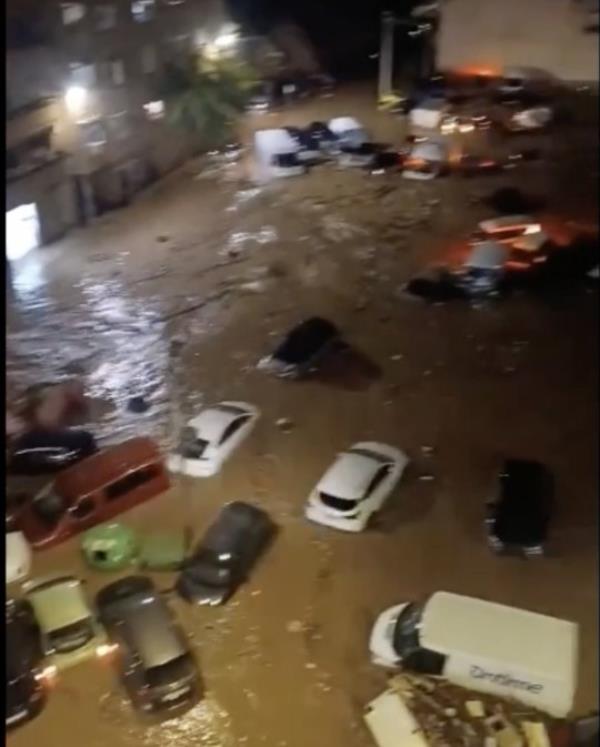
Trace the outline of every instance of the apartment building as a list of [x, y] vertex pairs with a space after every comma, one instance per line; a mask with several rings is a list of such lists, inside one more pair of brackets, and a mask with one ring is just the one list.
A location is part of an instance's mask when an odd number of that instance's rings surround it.
[[199, 144], [165, 123], [164, 103], [160, 98], [160, 79], [164, 65], [216, 39], [228, 22], [222, 0], [126, 0], [63, 2], [56, 0], [9, 0], [7, 43], [7, 239], [11, 229], [18, 237], [13, 254], [22, 254], [25, 245], [44, 244], [61, 236], [68, 228], [108, 209], [126, 204], [138, 190], [185, 160]]
[[508, 68], [527, 67], [546, 72], [563, 81], [578, 83], [597, 83], [599, 66], [598, 27], [598, 0], [479, 0], [439, 0], [439, 23], [436, 43], [438, 69], [445, 71], [461, 70], [495, 74], [500, 74]]

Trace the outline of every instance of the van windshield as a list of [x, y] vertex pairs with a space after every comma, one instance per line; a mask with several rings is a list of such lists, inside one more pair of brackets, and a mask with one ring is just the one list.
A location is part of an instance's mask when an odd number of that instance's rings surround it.
[[420, 649], [420, 645], [419, 630], [421, 625], [423, 609], [423, 605], [414, 603], [409, 603], [402, 611], [397, 619], [393, 635], [393, 641], [394, 649], [401, 658], [405, 659], [416, 651]]

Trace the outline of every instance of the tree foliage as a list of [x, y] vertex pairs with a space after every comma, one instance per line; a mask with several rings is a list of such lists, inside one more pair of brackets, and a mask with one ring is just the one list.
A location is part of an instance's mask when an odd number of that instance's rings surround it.
[[162, 95], [166, 104], [168, 122], [200, 137], [207, 144], [215, 145], [223, 143], [229, 137], [236, 126], [256, 83], [256, 78], [252, 70], [245, 64], [231, 60], [210, 61], [198, 55], [191, 55], [180, 63], [170, 63], [165, 70]]

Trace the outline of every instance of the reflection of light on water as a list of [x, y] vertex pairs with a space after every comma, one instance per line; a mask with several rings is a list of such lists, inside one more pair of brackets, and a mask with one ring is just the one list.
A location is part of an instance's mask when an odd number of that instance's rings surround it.
[[12, 268], [13, 284], [13, 288], [17, 295], [24, 301], [33, 306], [44, 305], [47, 301], [44, 296], [40, 296], [37, 304], [35, 296], [46, 286], [47, 281], [44, 271], [44, 263], [40, 260], [39, 253], [35, 251], [21, 261], [13, 263]]
[[117, 727], [119, 731], [119, 744], [126, 746], [132, 745], [150, 747], [235, 747], [236, 743], [232, 735], [231, 722], [229, 715], [209, 693], [204, 699], [184, 714], [157, 722], [136, 713], [123, 690], [104, 694], [100, 700], [100, 714], [105, 725]]
[[217, 703], [211, 696], [207, 696], [204, 700], [182, 716], [146, 728], [142, 731], [131, 730], [130, 735], [137, 740], [136, 744], [142, 744], [151, 747], [214, 747], [233, 747], [235, 743], [232, 735], [229, 715]]

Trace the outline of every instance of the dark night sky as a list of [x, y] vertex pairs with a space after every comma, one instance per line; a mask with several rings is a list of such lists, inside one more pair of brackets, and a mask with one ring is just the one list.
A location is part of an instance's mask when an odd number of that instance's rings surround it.
[[276, 22], [293, 21], [304, 29], [315, 46], [324, 68], [337, 75], [348, 73], [367, 72], [374, 64], [368, 60], [368, 55], [377, 51], [379, 44], [379, 21], [382, 10], [393, 10], [399, 13], [406, 13], [416, 3], [409, 0], [340, 0], [226, 0], [233, 16], [247, 28], [257, 33], [266, 33]]

